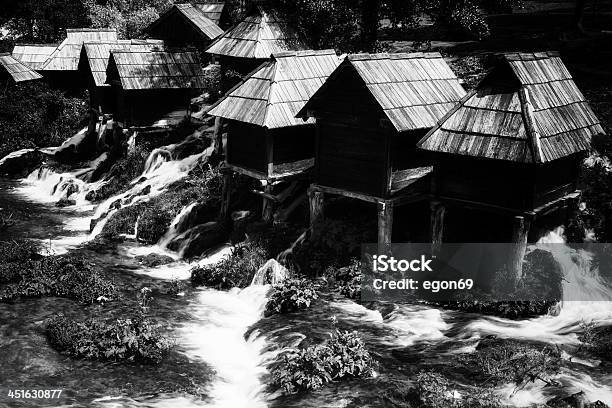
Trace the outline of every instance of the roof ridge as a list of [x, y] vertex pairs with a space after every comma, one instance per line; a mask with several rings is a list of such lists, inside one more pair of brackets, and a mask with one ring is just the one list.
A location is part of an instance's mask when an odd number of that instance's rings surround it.
[[526, 87], [522, 86], [518, 92], [525, 127], [533, 157], [533, 162], [537, 164], [545, 162], [544, 161], [541, 144], [540, 135], [535, 122], [533, 112], [534, 114], [529, 91]]
[[442, 58], [442, 55], [437, 51], [435, 52], [417, 52], [407, 53], [409, 52], [389, 53], [384, 52], [382, 53], [362, 53], [348, 54], [347, 58], [351, 61], [370, 60], [379, 60], [386, 59], [390, 60], [405, 59], [430, 58]]
[[277, 61], [273, 61], [273, 71], [272, 76], [270, 79], [270, 86], [268, 90], [268, 93], [266, 101], [266, 107], [265, 111], [262, 125], [267, 128], [267, 122], [269, 114], [270, 109], [269, 109], [272, 104], [270, 101], [271, 100], [272, 92], [273, 88], [275, 88], [274, 84], [277, 84], [276, 77], [278, 70], [278, 63]]
[[65, 32], [116, 32], [118, 31], [114, 28], [70, 28], [65, 30], [67, 31]]

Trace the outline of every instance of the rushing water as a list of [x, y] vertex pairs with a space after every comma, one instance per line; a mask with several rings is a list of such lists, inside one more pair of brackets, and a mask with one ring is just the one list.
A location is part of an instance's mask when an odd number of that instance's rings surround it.
[[[129, 206], [161, 194], [172, 183], [186, 176], [197, 163], [211, 153], [210, 149], [179, 160], [174, 160], [175, 145], [154, 150], [148, 158], [142, 175], [134, 180], [127, 191], [94, 206], [85, 199], [86, 194], [107, 182], [88, 183], [83, 176], [89, 169], [80, 169], [59, 174], [43, 166], [23, 180], [0, 182], [0, 207], [17, 212], [18, 226], [2, 238], [28, 237], [48, 242], [50, 251], [57, 253], [75, 251], [84, 253], [99, 265], [129, 294], [144, 286], [156, 288], [153, 315], [176, 341], [178, 353], [154, 369], [75, 360], [60, 356], [47, 345], [42, 334], [42, 324], [51, 314], [62, 312], [79, 319], [114, 309], [112, 303], [104, 306], [80, 307], [65, 299], [41, 299], [0, 306], [0, 373], [10, 388], [60, 387], [67, 390], [65, 403], [78, 406], [131, 407], [189, 407], [193, 406], [236, 407], [294, 406], [298, 407], [343, 406], [361, 397], [374, 406], [379, 392], [376, 383], [397, 376], [409, 377], [417, 366], [443, 367], [449, 374], [461, 379], [450, 362], [457, 354], [473, 352], [481, 339], [489, 335], [560, 345], [570, 365], [557, 376], [558, 385], [550, 386], [537, 382], [519, 390], [509, 385], [494, 390], [510, 405], [525, 406], [544, 403], [553, 396], [583, 391], [589, 400], [600, 400], [612, 406], [612, 375], [599, 360], [582, 360], [574, 355], [582, 321], [602, 325], [612, 324], [612, 300], [610, 290], [590, 265], [590, 254], [563, 246], [562, 230], [553, 231], [541, 239], [540, 244], [547, 245], [564, 269], [564, 293], [567, 299], [592, 299], [588, 301], [564, 301], [558, 314], [519, 321], [461, 313], [419, 305], [385, 305], [372, 309], [333, 294], [325, 293], [308, 311], [262, 319], [269, 284], [283, 281], [289, 272], [273, 259], [262, 267], [248, 289], [223, 292], [207, 289], [187, 289], [178, 295], [165, 294], [164, 289], [170, 280], [189, 278], [191, 267], [217, 262], [233, 250], [229, 245], [219, 247], [194, 263], [182, 262], [180, 253], [167, 250], [168, 243], [180, 237], [180, 224], [188, 216], [194, 205], [186, 206], [175, 218], [167, 232], [156, 245], [145, 246], [135, 241], [136, 233], [120, 246], [93, 251], [82, 249], [82, 245], [96, 236], [114, 212], [113, 203]], [[282, 397], [267, 388], [269, 363], [286, 348], [325, 340], [332, 329], [331, 316], [335, 316], [341, 328], [358, 330], [379, 362], [376, 378], [335, 384], [318, 391], [297, 396]], [[167, 265], [150, 268], [138, 263], [135, 256], [151, 253], [170, 255], [175, 261]], [[61, 199], [74, 199], [75, 205], [59, 209], [53, 204]], [[90, 233], [90, 219], [98, 219], [96, 226]], [[290, 256], [291, 247], [278, 258]]]

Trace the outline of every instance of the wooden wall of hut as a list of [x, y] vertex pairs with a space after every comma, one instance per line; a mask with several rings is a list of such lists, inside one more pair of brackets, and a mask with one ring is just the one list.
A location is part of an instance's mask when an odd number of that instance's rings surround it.
[[314, 125], [297, 126], [269, 130], [259, 126], [242, 122], [229, 120], [228, 125], [227, 152], [227, 163], [233, 165], [260, 172], [267, 173], [268, 158], [267, 139], [268, 135], [272, 144], [272, 160], [275, 165], [289, 163], [314, 157], [315, 130]]
[[120, 121], [124, 122], [125, 126], [136, 126], [146, 124], [160, 119], [161, 116], [173, 110], [183, 109], [188, 110], [193, 92], [191, 89], [162, 89], [140, 90], [124, 90], [121, 88], [113, 87], [113, 92], [115, 96], [115, 102], [114, 106], [116, 119]]
[[541, 165], [519, 163], [487, 159], [446, 155], [439, 158], [434, 169], [435, 187], [434, 194], [440, 197], [465, 201], [465, 205], [499, 207], [519, 212], [530, 211], [542, 205], [563, 197], [576, 190], [580, 164], [580, 155], [576, 155]]
[[87, 87], [85, 79], [79, 71], [52, 71], [47, 70], [39, 72], [43, 75], [45, 81], [50, 87], [64, 91], [71, 95], [76, 95], [84, 91]]

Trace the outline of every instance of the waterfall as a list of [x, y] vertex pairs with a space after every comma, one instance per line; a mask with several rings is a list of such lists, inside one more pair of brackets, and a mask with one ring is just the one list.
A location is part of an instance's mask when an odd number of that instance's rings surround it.
[[152, 151], [149, 155], [145, 163], [144, 172], [143, 170], [142, 176], [146, 176], [152, 173], [160, 167], [164, 163], [172, 160], [172, 153], [166, 148], [157, 148]]
[[281, 283], [289, 277], [289, 271], [275, 259], [269, 259], [263, 266], [258, 269], [253, 278], [251, 285], [263, 285], [267, 284], [276, 285]]

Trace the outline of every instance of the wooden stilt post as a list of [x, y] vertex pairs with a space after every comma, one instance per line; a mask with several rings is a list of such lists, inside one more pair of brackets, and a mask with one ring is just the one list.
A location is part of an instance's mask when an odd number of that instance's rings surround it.
[[[274, 202], [266, 197], [263, 197], [262, 213], [262, 217], [263, 221], [268, 222], [273, 222], [274, 206]], [[271, 195], [272, 193], [272, 185], [268, 182], [264, 190], [266, 194]]]
[[[324, 216], [324, 193], [317, 191], [310, 187], [308, 190], [309, 205], [310, 215], [310, 227], [314, 232], [314, 226], [317, 219]], [[311, 236], [313, 235], [311, 232]]]
[[530, 227], [530, 220], [526, 219], [522, 216], [515, 216], [513, 219], [512, 244], [508, 265], [511, 276], [515, 277], [516, 283], [522, 276], [522, 265], [526, 250], [528, 234]]
[[433, 201], [430, 203], [431, 213], [431, 231], [432, 255], [438, 254], [441, 248], [443, 241], [444, 224], [444, 220], [446, 208], [442, 202], [438, 201]]
[[220, 218], [223, 220], [227, 220], [229, 216], [230, 203], [232, 184], [232, 175], [229, 171], [224, 174], [223, 180], [224, 179], [223, 183], [222, 192], [222, 198], [220, 213]]
[[218, 155], [222, 154], [222, 138], [223, 118], [219, 117], [215, 117], [214, 132], [213, 132], [214, 154]]
[[393, 206], [391, 202], [385, 201], [379, 201], [378, 204], [378, 244], [385, 246], [391, 244], [392, 240], [393, 214]]

